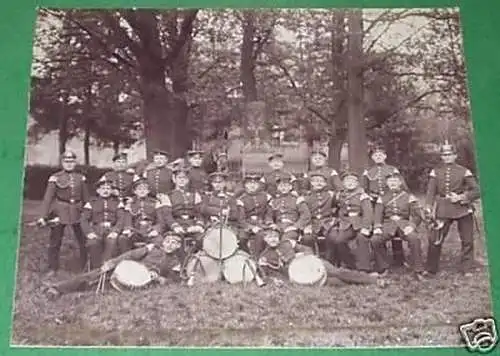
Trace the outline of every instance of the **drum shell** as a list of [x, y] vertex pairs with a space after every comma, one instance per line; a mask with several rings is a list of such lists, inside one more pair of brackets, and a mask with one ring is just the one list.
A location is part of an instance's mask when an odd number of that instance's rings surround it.
[[223, 273], [225, 280], [231, 284], [241, 283], [245, 282], [246, 283], [253, 281], [257, 272], [257, 263], [253, 260], [249, 254], [239, 249], [235, 254], [225, 260], [224, 259]]
[[290, 263], [288, 267], [288, 275], [291, 282], [299, 285], [322, 286], [326, 283], [327, 277], [327, 272], [325, 267], [320, 258], [314, 255], [297, 255]]
[[195, 276], [196, 281], [201, 281], [206, 283], [210, 283], [218, 281], [221, 279], [221, 270], [220, 261], [213, 258], [207, 254], [203, 251], [201, 251], [190, 257], [186, 264], [186, 274], [189, 276]]
[[151, 272], [146, 266], [136, 261], [130, 260], [124, 260], [119, 262], [111, 275], [111, 283], [116, 285], [124, 289], [137, 289], [144, 288], [150, 284], [153, 280]]
[[[207, 229], [203, 238], [203, 249], [207, 255], [213, 258], [218, 259], [225, 259], [231, 256], [235, 253], [238, 248], [238, 241], [237, 234], [230, 228], [226, 226], [215, 225]], [[221, 228], [222, 230], [222, 239], [221, 236]], [[222, 240], [222, 246], [220, 243]]]

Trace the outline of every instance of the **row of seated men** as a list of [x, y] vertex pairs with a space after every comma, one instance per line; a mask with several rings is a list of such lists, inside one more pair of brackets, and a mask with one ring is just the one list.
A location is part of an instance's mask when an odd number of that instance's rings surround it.
[[[55, 272], [59, 266], [59, 253], [63, 225], [71, 225], [80, 244], [80, 255], [82, 264], [86, 261], [87, 247], [93, 266], [130, 248], [134, 242], [160, 236], [168, 230], [180, 235], [194, 237], [199, 249], [205, 227], [223, 217], [225, 223], [238, 230], [241, 247], [257, 256], [263, 249], [262, 231], [269, 227], [280, 230], [282, 240], [298, 241], [313, 247], [320, 236], [326, 239], [331, 259], [340, 264], [363, 271], [385, 272], [389, 266], [385, 243], [397, 235], [408, 242], [415, 275], [423, 272], [422, 254], [420, 240], [414, 229], [421, 219], [422, 212], [417, 199], [406, 190], [406, 186], [397, 169], [385, 163], [386, 153], [378, 148], [371, 155], [375, 165], [360, 177], [351, 171], [340, 174], [325, 165], [325, 154], [315, 151], [310, 160], [315, 169], [304, 176], [306, 184], [299, 187], [297, 178], [283, 170], [282, 156], [274, 153], [269, 159], [271, 174], [246, 174], [240, 186], [232, 194], [228, 192], [225, 173], [217, 172], [208, 176], [201, 169], [201, 151], [188, 153], [189, 170], [181, 169], [174, 171], [166, 167], [167, 157], [166, 152], [156, 152], [151, 165], [140, 175], [127, 170], [126, 154], [115, 156], [115, 169], [104, 175], [98, 183], [96, 198], [89, 200], [84, 176], [71, 173], [77, 156], [71, 153], [62, 157], [63, 170], [50, 178], [44, 200], [41, 224], [45, 223], [51, 209], [61, 218], [62, 224], [52, 229], [49, 251], [49, 268]], [[349, 241], [356, 240], [356, 250], [351, 250]], [[371, 262], [375, 258], [375, 267]]]

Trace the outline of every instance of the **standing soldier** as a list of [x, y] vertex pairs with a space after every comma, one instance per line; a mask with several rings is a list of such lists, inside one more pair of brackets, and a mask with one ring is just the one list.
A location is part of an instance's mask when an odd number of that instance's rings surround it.
[[116, 241], [121, 232], [124, 221], [124, 204], [120, 202], [118, 197], [112, 196], [112, 182], [107, 180], [103, 177], [97, 182], [96, 187], [97, 197], [93, 198], [84, 205], [82, 217], [82, 228], [87, 238], [87, 246], [91, 269], [97, 268], [105, 261], [113, 257], [112, 255], [115, 249]]
[[[347, 171], [342, 173], [341, 177], [344, 189], [336, 195], [338, 211], [339, 226], [335, 228], [335, 232], [329, 235], [332, 251], [337, 263], [344, 262], [348, 268], [352, 269], [356, 268], [365, 272], [371, 272], [371, 263], [369, 243], [368, 237], [370, 236], [373, 216], [373, 211], [369, 196], [365, 192], [359, 183], [359, 179], [356, 173]], [[349, 246], [349, 241], [356, 240], [357, 243], [356, 252], [354, 255]]]
[[143, 176], [146, 180], [150, 188], [151, 194], [161, 201], [163, 201], [165, 195], [171, 192], [174, 185], [172, 179], [172, 170], [167, 167], [168, 159], [168, 153], [160, 150], [156, 150], [153, 154], [153, 163], [146, 168], [143, 174]]
[[208, 183], [207, 174], [202, 167], [203, 157], [203, 151], [199, 150], [192, 150], [187, 152], [187, 157], [189, 164], [190, 190], [194, 192], [202, 193], [206, 191], [208, 187]]
[[[363, 172], [362, 181], [362, 186], [365, 191], [370, 197], [373, 208], [379, 196], [383, 196], [387, 190], [386, 182], [387, 176], [395, 173], [400, 174], [399, 170], [395, 167], [386, 163], [387, 155], [385, 150], [381, 146], [377, 146], [371, 150], [370, 156], [374, 164], [368, 169]], [[393, 257], [393, 264], [396, 266], [403, 266], [405, 258], [401, 239], [391, 240]], [[409, 190], [403, 178], [401, 176], [402, 182], [402, 186], [404, 190]]]
[[163, 233], [165, 229], [165, 221], [162, 214], [162, 206], [160, 201], [153, 197], [149, 196], [150, 190], [148, 183], [143, 177], [135, 176], [132, 189], [134, 193], [134, 197], [126, 207], [125, 221], [123, 225], [123, 232], [118, 238], [118, 242], [117, 246], [119, 250], [118, 254], [122, 254], [131, 249], [136, 242], [149, 242], [153, 239], [155, 239]]
[[107, 181], [110, 181], [115, 190], [112, 194], [118, 197], [120, 201], [124, 204], [128, 201], [125, 201], [132, 196], [132, 185], [135, 172], [133, 168], [127, 168], [128, 164], [128, 158], [126, 153], [122, 152], [117, 154], [113, 157], [113, 170], [104, 174], [103, 178]]
[[421, 215], [420, 206], [416, 197], [406, 191], [402, 188], [403, 180], [401, 176], [397, 173], [388, 174], [386, 181], [388, 189], [383, 196], [379, 196], [375, 205], [374, 220], [374, 230], [371, 240], [374, 252], [378, 272], [383, 274], [389, 267], [385, 245], [387, 241], [395, 237], [399, 237], [408, 243], [410, 251], [410, 259], [413, 263], [413, 268], [416, 278], [420, 279], [423, 269], [421, 242], [416, 229], [421, 220]]
[[[338, 173], [335, 169], [328, 167], [327, 162], [327, 157], [326, 153], [319, 149], [312, 152], [310, 159], [311, 167], [310, 171], [315, 172], [321, 172], [326, 177], [327, 181], [327, 189], [335, 192], [343, 189], [341, 180]], [[309, 174], [305, 173], [303, 177], [303, 190], [308, 191], [312, 188], [309, 180]]]
[[189, 183], [189, 176], [187, 171], [181, 169], [173, 173], [173, 179], [175, 187], [165, 199], [164, 208], [164, 214], [168, 228], [172, 230], [174, 234], [181, 237], [183, 241], [184, 251], [188, 247], [198, 249], [202, 247], [202, 235], [204, 231], [204, 225], [200, 211], [202, 200], [201, 195], [197, 192], [192, 192], [188, 189]]
[[270, 201], [266, 216], [266, 221], [267, 225], [278, 226], [282, 234], [281, 238], [298, 241], [302, 231], [310, 222], [311, 218], [310, 213], [304, 198], [293, 194], [293, 187], [294, 177], [290, 174], [282, 172], [281, 176], [276, 178], [277, 190], [277, 195]]
[[441, 156], [443, 164], [431, 171], [426, 196], [426, 210], [433, 215], [433, 218], [443, 221], [444, 225], [437, 235], [431, 233], [428, 248], [426, 268], [427, 273], [434, 274], [438, 273], [442, 244], [449, 231], [451, 225], [455, 220], [458, 225], [458, 230], [462, 245], [461, 270], [468, 275], [473, 268], [474, 258], [474, 240], [473, 236], [474, 216], [473, 202], [479, 198], [480, 194], [477, 182], [470, 170], [456, 163], [457, 154], [454, 147], [446, 142], [441, 148]]
[[[306, 203], [308, 206], [311, 216], [311, 224], [304, 229], [304, 236], [301, 242], [302, 244], [314, 247], [316, 241], [319, 236], [325, 238], [334, 232], [333, 227], [336, 222], [335, 214], [336, 212], [336, 207], [335, 194], [328, 186], [328, 178], [331, 176], [323, 171], [314, 171], [309, 173], [308, 177], [310, 181], [311, 190], [305, 198]], [[329, 237], [330, 241], [333, 237]]]
[[239, 224], [240, 230], [238, 234], [241, 245], [248, 247], [249, 252], [254, 255], [257, 255], [264, 249], [263, 230], [268, 206], [272, 196], [261, 189], [261, 175], [248, 173], [243, 177], [244, 193], [237, 199], [236, 204], [238, 208]]
[[75, 236], [79, 245], [80, 259], [80, 267], [83, 269], [86, 263], [86, 240], [80, 224], [81, 214], [83, 204], [89, 199], [89, 194], [85, 176], [79, 173], [75, 172], [76, 162], [76, 153], [68, 151], [62, 154], [61, 162], [62, 170], [50, 176], [48, 182], [41, 209], [41, 216], [37, 223], [44, 227], [47, 223], [46, 219], [51, 211], [60, 218], [60, 224], [51, 227], [50, 240], [48, 255], [49, 271], [48, 275], [54, 275], [59, 268], [59, 255], [65, 226], [71, 226]]
[[297, 195], [297, 181], [295, 176], [287, 172], [282, 168], [284, 168], [283, 155], [280, 153], [274, 153], [268, 157], [268, 161], [271, 171], [265, 174], [261, 179], [261, 181], [264, 185], [264, 190], [273, 196], [277, 195], [277, 188], [278, 180], [283, 176], [287, 176], [289, 181], [292, 185], [292, 194]]

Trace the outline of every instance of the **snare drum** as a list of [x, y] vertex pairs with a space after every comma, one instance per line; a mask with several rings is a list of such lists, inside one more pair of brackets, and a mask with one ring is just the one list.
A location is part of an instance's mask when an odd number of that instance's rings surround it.
[[229, 257], [235, 253], [238, 247], [238, 239], [236, 233], [231, 229], [225, 226], [221, 226], [220, 224], [217, 224], [207, 229], [203, 239], [203, 249], [206, 253], [209, 256], [216, 259], [225, 259]]
[[194, 276], [195, 281], [210, 282], [215, 282], [221, 279], [221, 271], [220, 262], [207, 255], [204, 251], [200, 251], [190, 257], [186, 264], [186, 273], [188, 277]]
[[255, 277], [257, 269], [257, 265], [255, 261], [251, 258], [250, 254], [247, 253], [239, 249], [235, 254], [225, 260], [224, 261], [223, 269], [223, 273], [225, 280], [232, 284], [240, 283], [245, 282], [251, 282]]
[[322, 286], [326, 283], [327, 277], [327, 271], [321, 259], [314, 255], [308, 255], [297, 254], [295, 258], [290, 263], [288, 269], [288, 275], [291, 282], [300, 285], [309, 285]]

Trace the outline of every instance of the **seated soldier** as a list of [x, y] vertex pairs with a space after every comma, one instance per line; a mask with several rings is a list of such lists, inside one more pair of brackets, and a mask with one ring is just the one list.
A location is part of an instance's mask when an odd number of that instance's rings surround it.
[[202, 193], [206, 191], [208, 187], [207, 174], [202, 167], [203, 157], [203, 151], [199, 150], [190, 150], [187, 154], [187, 159], [189, 163], [189, 172], [190, 182], [189, 187], [191, 191], [196, 192]]
[[302, 244], [313, 247], [318, 236], [327, 237], [334, 231], [333, 228], [336, 222], [335, 214], [336, 210], [335, 193], [328, 188], [327, 182], [328, 176], [322, 171], [312, 171], [308, 176], [310, 181], [311, 191], [305, 198], [305, 200], [311, 214], [311, 224], [305, 227], [303, 239], [301, 241]]
[[189, 185], [189, 176], [187, 170], [179, 169], [173, 173], [173, 180], [175, 187], [165, 199], [163, 209], [163, 216], [165, 217], [168, 228], [174, 233], [182, 238], [183, 244], [183, 251], [189, 250], [193, 252], [202, 247], [202, 235], [205, 229], [200, 210], [202, 199], [198, 192], [192, 192], [188, 189]]
[[281, 176], [276, 178], [277, 188], [277, 196], [270, 200], [266, 216], [266, 225], [270, 225], [274, 224], [280, 228], [282, 233], [282, 239], [298, 240], [301, 235], [302, 230], [309, 224], [311, 219], [310, 212], [304, 198], [301, 196], [297, 197], [293, 192], [293, 183], [294, 179], [291, 174], [283, 173]]
[[[258, 261], [259, 269], [264, 276], [271, 277], [275, 276], [280, 277], [287, 276], [289, 263], [300, 254], [313, 254], [313, 250], [309, 247], [296, 242], [295, 240], [280, 240], [280, 229], [273, 227], [269, 227], [264, 233], [264, 239], [266, 246], [260, 255]], [[329, 262], [322, 259], [328, 277], [332, 277], [340, 280], [346, 283], [361, 284], [375, 284], [379, 281], [376, 277], [363, 273], [339, 268], [334, 266]]]
[[123, 232], [118, 238], [118, 245], [119, 253], [123, 253], [132, 248], [135, 243], [140, 243], [149, 242], [153, 239], [159, 238], [165, 229], [165, 222], [162, 213], [162, 206], [159, 200], [149, 196], [150, 191], [149, 186], [146, 180], [139, 176], [134, 177], [133, 188], [134, 196], [132, 200], [126, 207], [126, 215]]
[[371, 239], [377, 265], [379, 272], [385, 272], [389, 267], [387, 252], [385, 246], [386, 242], [397, 236], [408, 242], [414, 272], [417, 279], [421, 279], [421, 274], [423, 271], [421, 244], [420, 240], [415, 230], [417, 225], [421, 220], [421, 213], [417, 198], [403, 189], [403, 182], [399, 174], [397, 172], [387, 175], [386, 182], [389, 189], [385, 194], [378, 198], [375, 206], [374, 227], [373, 235]]
[[226, 182], [227, 174], [222, 172], [214, 172], [209, 175], [209, 179], [211, 186], [211, 191], [206, 193], [202, 198], [202, 201], [200, 209], [201, 214], [206, 224], [208, 224], [226, 221], [230, 221], [234, 223], [237, 219], [237, 213], [233, 198], [231, 193], [227, 192], [226, 187]]
[[238, 208], [239, 231], [237, 236], [240, 240], [240, 246], [254, 256], [258, 255], [262, 250], [264, 246], [263, 235], [263, 225], [266, 215], [268, 206], [272, 196], [261, 189], [261, 175], [257, 174], [246, 174], [243, 179], [244, 193], [237, 199], [236, 204]]
[[99, 267], [102, 263], [110, 258], [115, 250], [116, 240], [122, 229], [124, 222], [125, 214], [124, 205], [120, 201], [118, 196], [112, 196], [112, 182], [102, 178], [96, 183], [96, 189], [97, 197], [91, 199], [84, 205], [81, 224], [83, 231], [87, 238], [87, 250], [89, 255], [90, 267], [91, 269]]
[[[329, 237], [334, 258], [338, 264], [343, 262], [348, 268], [368, 272], [372, 271], [368, 236], [369, 237], [371, 233], [371, 229], [373, 213], [370, 198], [360, 186], [358, 175], [355, 173], [346, 171], [342, 173], [341, 177], [344, 187], [343, 191], [337, 193], [336, 199], [338, 211], [338, 225], [333, 233], [328, 236]], [[354, 240], [357, 242], [356, 252], [352, 253], [349, 242]]]
[[314, 172], [320, 171], [325, 175], [327, 183], [327, 189], [336, 192], [342, 190], [342, 183], [338, 174], [336, 170], [327, 166], [327, 155], [321, 150], [316, 150], [311, 153], [310, 160], [311, 168], [309, 172], [304, 174], [303, 178], [302, 191], [307, 192], [311, 190], [310, 177], [310, 172]]

